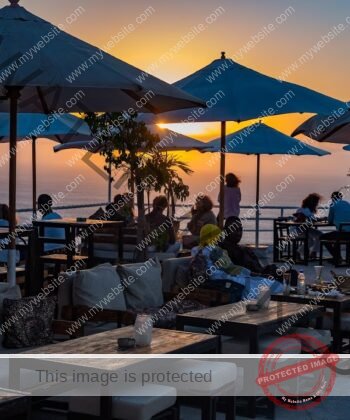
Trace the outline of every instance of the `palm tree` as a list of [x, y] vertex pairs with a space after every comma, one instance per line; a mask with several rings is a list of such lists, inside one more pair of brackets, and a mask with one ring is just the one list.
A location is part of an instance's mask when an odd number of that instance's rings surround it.
[[172, 216], [175, 216], [175, 210], [176, 200], [185, 201], [189, 194], [189, 187], [183, 183], [183, 179], [179, 176], [178, 171], [182, 171], [185, 175], [191, 175], [193, 172], [189, 165], [174, 155], [170, 155], [155, 151], [147, 155], [145, 169], [149, 175], [150, 173], [155, 181], [155, 182], [151, 187], [154, 191], [159, 192], [163, 191], [168, 197], [171, 204]]

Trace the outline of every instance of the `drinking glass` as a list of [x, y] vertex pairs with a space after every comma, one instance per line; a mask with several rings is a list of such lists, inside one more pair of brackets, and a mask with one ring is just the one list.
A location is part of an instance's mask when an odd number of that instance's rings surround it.
[[134, 326], [135, 342], [137, 346], [143, 347], [150, 346], [152, 339], [153, 325], [153, 321], [152, 316], [145, 314], [139, 314], [136, 318]]
[[288, 295], [290, 294], [291, 284], [291, 273], [283, 273], [283, 293], [284, 295]]
[[321, 279], [322, 269], [323, 271], [323, 266], [314, 266], [316, 277], [316, 283], [322, 284], [320, 283], [322, 283]]

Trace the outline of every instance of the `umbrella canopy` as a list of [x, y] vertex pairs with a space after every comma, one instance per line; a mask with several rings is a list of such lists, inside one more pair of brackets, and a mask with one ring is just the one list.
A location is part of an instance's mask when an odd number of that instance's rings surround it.
[[10, 147], [9, 206], [10, 210], [9, 221], [10, 238], [8, 257], [8, 282], [12, 285], [16, 283], [15, 270], [15, 253], [16, 204], [16, 162], [17, 112], [53, 113], [58, 112], [89, 112], [107, 111], [135, 113], [143, 111], [155, 113], [202, 105], [201, 101], [154, 77], [66, 33], [60, 28], [32, 14], [18, 5], [19, 0], [9, 0], [10, 5], [0, 9], [0, 54], [1, 58], [0, 73], [0, 84], [1, 92], [0, 111], [10, 112]]
[[[82, 119], [69, 114], [56, 114], [50, 115], [34, 113], [24, 113], [18, 115], [17, 134], [19, 141], [31, 140], [33, 138], [48, 138], [60, 142], [73, 141], [76, 137], [76, 135], [90, 135], [90, 129], [87, 123]], [[9, 142], [9, 132], [10, 118], [8, 113], [0, 113], [0, 142]], [[60, 134], [64, 137], [59, 138]]]
[[[157, 134], [161, 140], [153, 147], [160, 152], [177, 151], [186, 151], [197, 150], [208, 151], [208, 144], [184, 135], [165, 128], [162, 128], [156, 125], [149, 125], [148, 128], [153, 134]], [[79, 141], [72, 141], [70, 140], [64, 143], [54, 146], [53, 150], [56, 152], [72, 149], [83, 149], [88, 152], [97, 153], [100, 148], [95, 141], [84, 139], [83, 135]], [[108, 185], [108, 200], [111, 201], [111, 176], [110, 174]]]
[[[225, 153], [252, 154], [257, 155], [257, 170], [256, 193], [256, 225], [255, 246], [259, 247], [259, 220], [260, 214], [259, 210], [260, 188], [260, 155], [265, 154], [273, 155], [274, 154], [302, 155], [317, 156], [322, 156], [330, 154], [329, 152], [309, 145], [286, 135], [262, 123], [257, 123], [231, 134], [227, 136], [227, 143]], [[221, 152], [221, 139], [216, 139], [206, 144], [213, 149], [207, 151], [212, 151]]]
[[268, 76], [244, 66], [230, 59], [223, 54], [221, 59], [215, 60], [210, 64], [173, 84], [175, 86], [206, 101], [207, 101], [208, 109], [187, 111], [183, 110], [161, 114], [156, 116], [145, 117], [147, 121], [165, 122], [167, 123], [190, 122], [243, 121], [257, 118], [289, 113], [312, 113], [329, 114], [340, 108], [348, 109], [345, 103], [305, 87]]
[[[69, 114], [56, 114], [52, 115], [29, 113], [27, 114], [18, 114], [17, 141], [32, 141], [32, 199], [33, 215], [36, 214], [36, 163], [36, 141], [38, 137], [48, 138], [52, 140], [60, 142], [75, 139], [77, 135], [87, 135], [91, 132], [86, 122], [82, 119]], [[9, 142], [9, 131], [10, 119], [8, 113], [0, 113], [0, 142], [3, 143]]]
[[[345, 103], [301, 86], [270, 77], [239, 64], [232, 60], [225, 57], [225, 53], [222, 53], [221, 59], [215, 60], [208, 65], [185, 78], [178, 81], [173, 85], [205, 100], [207, 104], [207, 109], [197, 109], [189, 111], [181, 111], [170, 112], [150, 117], [144, 116], [145, 121], [168, 123], [189, 122], [206, 122], [221, 121], [221, 147], [225, 149], [226, 121], [242, 121], [282, 114], [300, 112], [331, 114], [335, 109], [346, 108]], [[221, 197], [219, 219], [221, 225], [223, 218], [223, 192], [224, 184], [222, 180], [220, 187]], [[221, 156], [220, 171], [223, 181], [225, 170], [225, 156], [223, 152]]]
[[295, 129], [291, 136], [302, 134], [314, 140], [321, 142], [327, 142], [345, 144], [350, 143], [350, 113], [347, 112], [343, 114], [339, 114], [335, 113], [331, 115], [316, 115], [308, 119]]
[[[69, 108], [69, 112], [82, 111], [126, 111], [130, 108], [140, 112], [163, 112], [184, 107], [198, 106], [199, 100], [171, 85], [145, 73], [141, 70], [124, 62], [81, 40], [66, 33], [61, 29], [20, 7], [17, 0], [10, 0], [11, 5], [0, 9], [0, 23], [1, 87], [22, 87], [18, 105], [20, 112], [48, 112], [55, 111], [60, 107]], [[0, 102], [0, 111], [8, 111], [6, 102]]]
[[[154, 134], [159, 136], [160, 140], [154, 147], [159, 151], [180, 151], [203, 150], [208, 148], [208, 144], [174, 131], [154, 125], [148, 125], [147, 128]], [[99, 149], [98, 140], [91, 140], [92, 135], [90, 131], [86, 139], [84, 135], [82, 136], [63, 139], [62, 144], [54, 146], [54, 151], [57, 152], [69, 149], [84, 149], [91, 152], [97, 152]]]
[[[227, 136], [227, 139], [225, 151], [227, 153], [250, 154], [284, 154], [288, 153], [292, 155], [309, 155], [322, 156], [330, 154], [329, 152], [307, 144], [289, 136], [263, 123], [259, 122], [231, 134]], [[216, 152], [220, 151], [220, 143], [221, 139], [214, 139], [206, 144]]]

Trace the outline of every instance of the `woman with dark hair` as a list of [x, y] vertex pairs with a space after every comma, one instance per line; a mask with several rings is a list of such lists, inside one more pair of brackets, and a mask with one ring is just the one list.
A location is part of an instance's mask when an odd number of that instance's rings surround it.
[[146, 223], [148, 234], [153, 233], [153, 240], [152, 245], [148, 247], [148, 252], [164, 252], [177, 254], [180, 249], [180, 243], [176, 242], [174, 227], [172, 220], [163, 214], [168, 207], [168, 201], [166, 197], [161, 195], [156, 197], [153, 201], [153, 207], [151, 212], [146, 217]]
[[[227, 219], [231, 217], [238, 218], [240, 213], [241, 189], [240, 191], [239, 185], [241, 181], [236, 175], [232, 173], [228, 173], [225, 178], [226, 184], [224, 188], [225, 205], [224, 208], [224, 218]], [[220, 193], [217, 200], [220, 202]]]
[[[311, 226], [317, 219], [316, 215], [319, 204], [322, 197], [316, 193], [311, 193], [303, 200], [301, 206], [294, 215], [294, 221], [303, 224], [297, 228], [298, 235], [304, 235], [306, 229], [308, 230], [308, 234], [309, 240], [308, 244], [310, 253], [310, 258], [316, 258], [318, 252], [320, 248], [320, 237], [322, 233], [316, 229]], [[302, 251], [302, 246], [297, 250], [300, 254]]]
[[203, 195], [199, 195], [196, 200], [195, 206], [191, 210], [192, 217], [190, 221], [187, 226], [192, 235], [199, 237], [201, 229], [204, 225], [211, 224], [216, 225], [216, 219], [215, 215], [212, 210], [213, 206], [213, 203], [209, 196]]

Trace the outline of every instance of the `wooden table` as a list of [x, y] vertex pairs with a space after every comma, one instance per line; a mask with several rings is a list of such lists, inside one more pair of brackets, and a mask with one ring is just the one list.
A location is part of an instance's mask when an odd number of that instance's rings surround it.
[[[67, 265], [72, 267], [74, 257], [76, 254], [74, 244], [77, 234], [79, 231], [83, 232], [88, 244], [88, 255], [90, 263], [93, 259], [93, 234], [100, 229], [108, 227], [109, 228], [115, 228], [118, 232], [120, 240], [118, 242], [118, 250], [119, 260], [122, 260], [123, 255], [122, 227], [126, 224], [122, 221], [101, 220], [87, 219], [84, 221], [80, 221], [75, 218], [61, 218], [63, 219], [47, 220], [33, 221], [33, 226], [37, 228], [38, 237], [41, 237], [43, 242], [62, 243], [65, 247], [67, 251]], [[45, 239], [44, 229], [49, 227], [52, 228], [61, 228], [65, 230], [65, 239], [61, 239], [53, 238], [50, 240]]]
[[19, 392], [11, 390], [0, 388], [0, 419], [14, 418], [13, 419], [23, 418], [24, 413], [28, 419], [30, 418], [31, 406], [31, 400], [30, 396], [24, 393]]
[[[279, 229], [285, 228], [288, 233], [288, 236], [292, 237], [289, 231], [290, 229], [305, 226], [304, 232], [305, 236], [305, 240], [308, 245], [309, 230], [306, 223], [296, 222], [292, 220], [288, 220], [274, 219], [273, 224], [273, 261], [277, 262], [281, 261], [279, 254], [279, 243], [278, 239], [279, 237], [278, 233]], [[327, 221], [315, 221], [312, 225], [313, 228], [319, 229], [334, 226]], [[304, 246], [304, 264], [308, 266], [309, 258], [309, 250], [308, 246]], [[299, 237], [296, 235], [294, 235], [294, 239], [297, 239]], [[293, 257], [294, 261], [297, 258]], [[284, 239], [287, 241], [289, 239]]]
[[[264, 309], [254, 312], [247, 312], [244, 304], [240, 303], [230, 304], [177, 315], [176, 323], [177, 329], [182, 330], [187, 326], [201, 327], [206, 329], [213, 328], [216, 334], [224, 335], [249, 339], [249, 354], [256, 354], [259, 352], [258, 343], [259, 336], [263, 334], [275, 332], [287, 319], [296, 314], [304, 308], [304, 305], [292, 303], [271, 302], [268, 309]], [[320, 316], [322, 311], [321, 307], [313, 307], [309, 312], [300, 312], [300, 321], [306, 317]]]
[[275, 294], [271, 296], [271, 300], [282, 302], [291, 302], [304, 305], [307, 304], [318, 305], [323, 307], [332, 309], [333, 313], [333, 329], [332, 333], [333, 337], [333, 351], [337, 353], [341, 352], [342, 337], [341, 336], [341, 313], [345, 310], [350, 308], [350, 296], [347, 295], [339, 298], [330, 297], [324, 296], [320, 297], [307, 295], [301, 295], [293, 294], [287, 295], [279, 294]]
[[[122, 351], [117, 348], [117, 339], [123, 337], [132, 337], [134, 332], [134, 327], [130, 326], [59, 343], [39, 348], [23, 353], [27, 354], [89, 354], [138, 355], [151, 354], [149, 355], [166, 354], [195, 354], [220, 353], [220, 337], [203, 334], [193, 333], [155, 328], [153, 331], [152, 344], [148, 347], [137, 347]], [[119, 369], [138, 363], [138, 359], [124, 358], [126, 359], [107, 359], [65, 359], [62, 361], [57, 361], [57, 370], [63, 361], [65, 365], [70, 364], [84, 368], [105, 371], [114, 372]], [[10, 382], [10, 386], [19, 389], [20, 387], [20, 368], [35, 370], [41, 368], [44, 361], [37, 359], [17, 359], [12, 363]], [[105, 396], [101, 398], [101, 417], [105, 420], [112, 419], [112, 396]], [[56, 360], [50, 359], [53, 364]]]

